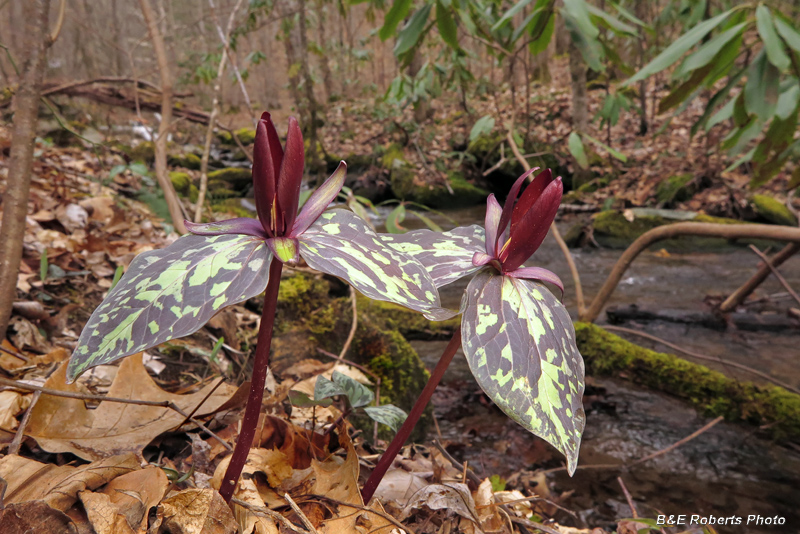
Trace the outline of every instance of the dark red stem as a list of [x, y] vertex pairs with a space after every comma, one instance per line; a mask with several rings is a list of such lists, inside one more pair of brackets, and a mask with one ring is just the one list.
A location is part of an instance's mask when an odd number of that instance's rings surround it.
[[368, 505], [375, 491], [395, 458], [409, 437], [431, 398], [434, 391], [438, 385], [461, 344], [461, 331], [459, 326], [455, 332], [432, 373], [426, 385], [404, 423], [380, 459], [376, 467], [371, 474], [362, 491], [363, 502]]
[[269, 279], [265, 292], [263, 311], [258, 335], [250, 389], [240, 433], [229, 465], [227, 469], [219, 491], [226, 502], [230, 502], [247, 458], [254, 439], [260, 415], [269, 360], [272, 335], [282, 268], [283, 264], [274, 257], [270, 265]]

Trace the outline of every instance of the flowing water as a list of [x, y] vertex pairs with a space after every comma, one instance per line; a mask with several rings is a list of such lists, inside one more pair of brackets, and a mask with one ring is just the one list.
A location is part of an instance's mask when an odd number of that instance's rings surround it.
[[[624, 464], [665, 448], [704, 426], [709, 421], [677, 399], [638, 387], [625, 380], [588, 378], [586, 397], [587, 419], [580, 459], [581, 467], [572, 478], [560, 470], [547, 475], [555, 492], [575, 492], [564, 502], [578, 517], [559, 516], [560, 521], [577, 526], [602, 526], [613, 531], [614, 520], [631, 514], [616, 478], [620, 475], [632, 494], [641, 516], [691, 514], [723, 516], [785, 517], [783, 526], [718, 526], [719, 533], [759, 532], [776, 533], [800, 532], [800, 454], [797, 449], [776, 445], [756, 434], [757, 429], [723, 422], [669, 453], [627, 470], [589, 467], [598, 464]], [[513, 423], [480, 394], [461, 353], [455, 359], [434, 399], [438, 428], [455, 456], [465, 461], [481, 475], [498, 474], [506, 478], [519, 471], [561, 466], [561, 456]], [[694, 312], [704, 310], [704, 296], [729, 294], [752, 274], [759, 260], [748, 248], [721, 245], [712, 251], [681, 247], [682, 252], [645, 252], [637, 258], [608, 303]], [[796, 332], [768, 332], [716, 331], [697, 326], [656, 322], [632, 326], [698, 353], [751, 366], [796, 387], [800, 387], [800, 336]], [[594, 296], [621, 252], [617, 249], [572, 250], [587, 298]], [[574, 289], [564, 258], [550, 236], [530, 262], [557, 272], [565, 283], [564, 305], [575, 315]], [[412, 341], [428, 367], [433, 368], [447, 341]], [[458, 224], [482, 224], [483, 206], [446, 213]], [[800, 288], [800, 258], [792, 258], [780, 269], [790, 285]], [[446, 305], [457, 306], [466, 283], [458, 282], [441, 290]], [[740, 380], [765, 381], [717, 362], [698, 361]], [[758, 290], [761, 295], [780, 294], [784, 288], [771, 278]], [[665, 352], [671, 350], [628, 335], [633, 342]]]

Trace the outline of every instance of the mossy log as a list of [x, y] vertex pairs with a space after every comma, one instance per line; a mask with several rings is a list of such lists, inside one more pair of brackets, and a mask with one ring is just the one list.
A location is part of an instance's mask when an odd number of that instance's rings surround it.
[[721, 373], [672, 355], [655, 352], [633, 344], [590, 323], [575, 323], [578, 348], [585, 359], [587, 375], [623, 376], [637, 384], [681, 398], [709, 417], [723, 416], [728, 421], [745, 423], [762, 427], [777, 440], [800, 440], [800, 396], [777, 386], [761, 386], [727, 377]]

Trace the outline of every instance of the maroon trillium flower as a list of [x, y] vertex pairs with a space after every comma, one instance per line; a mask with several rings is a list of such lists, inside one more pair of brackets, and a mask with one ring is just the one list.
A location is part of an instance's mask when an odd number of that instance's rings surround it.
[[493, 193], [487, 198], [485, 253], [476, 251], [472, 260], [474, 266], [492, 265], [501, 273], [512, 277], [539, 280], [554, 284], [563, 292], [563, 285], [558, 276], [545, 268], [520, 266], [538, 249], [545, 237], [556, 215], [563, 193], [563, 185], [560, 177], [554, 178], [550, 169], [540, 172], [526, 188], [517, 201], [519, 191], [526, 178], [539, 168], [533, 168], [518, 178], [510, 190], [505, 206], [501, 208]]
[[296, 265], [299, 261], [299, 244], [297, 238], [311, 226], [340, 191], [346, 174], [346, 165], [343, 160], [326, 182], [309, 197], [301, 212], [297, 214], [304, 167], [304, 146], [302, 134], [297, 121], [294, 117], [290, 117], [285, 150], [281, 145], [276, 129], [268, 112], [264, 112], [257, 126], [254, 148], [253, 181], [258, 220], [244, 217], [203, 224], [184, 221], [190, 233], [201, 235], [245, 234], [263, 238], [274, 255], [285, 264]]

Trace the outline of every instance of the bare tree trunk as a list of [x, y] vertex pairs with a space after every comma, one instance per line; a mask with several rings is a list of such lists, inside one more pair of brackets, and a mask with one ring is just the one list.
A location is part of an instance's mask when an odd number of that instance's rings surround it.
[[[200, 223], [202, 218], [202, 211], [207, 190], [208, 176], [208, 165], [214, 128], [219, 111], [222, 81], [228, 56], [227, 52], [229, 47], [228, 41], [236, 15], [240, 8], [243, 0], [238, 0], [230, 15], [227, 24], [225, 32], [225, 43], [218, 67], [217, 74], [213, 88], [213, 93], [212, 108], [206, 133], [203, 154], [202, 154], [200, 171], [201, 175], [199, 192], [194, 215], [194, 222]], [[213, 13], [214, 7], [212, 3], [211, 8]]]
[[317, 122], [318, 104], [314, 92], [313, 81], [310, 70], [308, 54], [307, 29], [305, 10], [306, 4], [306, 0], [300, 0], [299, 22], [298, 27], [300, 47], [300, 58], [307, 104], [307, 112], [308, 122], [307, 127], [309, 142], [309, 152], [310, 158], [309, 163], [309, 167], [315, 171], [319, 170], [320, 166], [320, 156], [318, 148]]
[[[414, 110], [414, 121], [419, 124], [425, 121], [429, 115], [430, 104], [429, 100], [425, 98], [422, 98], [414, 102], [413, 106]], [[408, 75], [413, 79], [422, 68], [424, 62], [418, 48], [414, 52], [414, 54], [408, 67]]]
[[120, 28], [119, 19], [118, 4], [119, 0], [111, 0], [111, 25], [112, 39], [115, 45], [114, 60], [114, 71], [117, 76], [122, 76], [124, 72], [125, 59], [124, 54], [124, 45]]
[[[326, 104], [330, 100], [331, 94], [335, 92], [333, 85], [333, 77], [329, 61], [330, 56], [324, 52], [319, 63], [323, 77], [325, 100]], [[328, 22], [324, 16], [324, 4], [323, 0], [317, 0], [317, 7], [318, 29], [320, 50], [326, 51], [328, 44], [326, 34], [326, 30]]]
[[22, 38], [23, 50], [29, 52], [22, 65], [20, 84], [15, 96], [13, 131], [6, 191], [2, 200], [3, 214], [0, 230], [0, 333], [4, 339], [16, 295], [17, 277], [22, 255], [32, 168], [32, 163], [41, 87], [46, 66], [46, 52], [51, 43], [48, 28], [49, 0], [29, 0], [24, 3], [23, 13], [25, 24]]
[[[579, 134], [586, 132], [588, 127], [587, 77], [587, 68], [581, 55], [580, 51], [570, 38], [569, 47], [569, 63], [571, 79], [572, 105], [572, 124], [573, 130]], [[587, 169], [582, 169], [576, 163], [572, 183], [573, 189], [576, 189], [588, 180], [591, 172]]]
[[149, 0], [139, 0], [141, 8], [155, 52], [161, 80], [162, 99], [161, 118], [158, 135], [155, 142], [155, 167], [157, 179], [163, 191], [164, 195], [174, 228], [178, 233], [183, 234], [187, 232], [178, 198], [167, 172], [167, 139], [172, 120], [172, 98], [173, 88], [169, 64], [163, 38], [158, 28], [156, 16]]
[[[640, 109], [641, 107], [639, 134], [641, 136], [645, 135], [648, 131], [647, 108], [647, 79], [643, 79], [639, 85]], [[646, 33], [642, 32], [637, 41], [638, 67], [640, 69], [645, 65]], [[648, 6], [646, 2], [637, 2], [635, 5], [636, 8], [635, 13], [638, 18], [643, 21], [647, 21], [646, 13]]]

